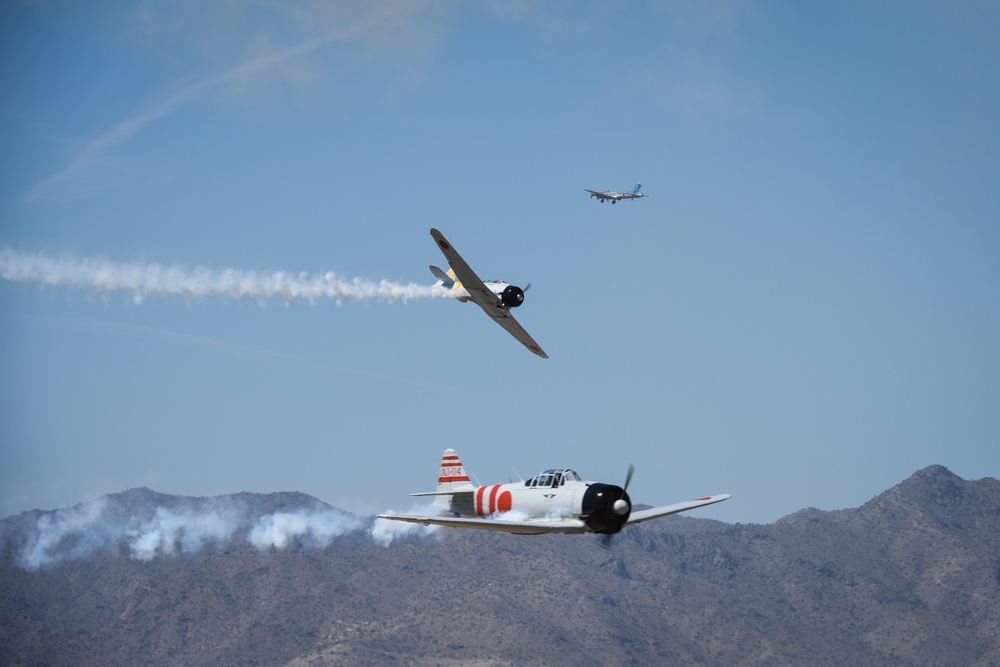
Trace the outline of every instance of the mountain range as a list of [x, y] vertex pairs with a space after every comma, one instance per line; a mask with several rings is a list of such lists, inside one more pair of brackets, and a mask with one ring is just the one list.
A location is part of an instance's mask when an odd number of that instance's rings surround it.
[[301, 493], [245, 494], [190, 499], [137, 488], [63, 510], [28, 512], [0, 520], [0, 664], [7, 665], [600, 665], [1000, 665], [1000, 481], [990, 478], [968, 481], [935, 464], [922, 470], [858, 508], [834, 511], [805, 509], [771, 524], [735, 524], [678, 516], [626, 528], [606, 550], [594, 536], [527, 536], [424, 528], [351, 515]]

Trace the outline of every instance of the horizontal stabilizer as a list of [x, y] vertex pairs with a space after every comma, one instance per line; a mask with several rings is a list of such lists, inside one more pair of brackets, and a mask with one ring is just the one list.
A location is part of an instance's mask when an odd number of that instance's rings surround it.
[[455, 280], [440, 268], [430, 264], [429, 268], [432, 273], [436, 278], [444, 283], [449, 284], [455, 282]]

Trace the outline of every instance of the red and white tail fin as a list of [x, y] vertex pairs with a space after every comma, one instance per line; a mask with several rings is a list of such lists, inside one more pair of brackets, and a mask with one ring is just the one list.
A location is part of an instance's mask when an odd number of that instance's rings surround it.
[[473, 509], [473, 496], [477, 488], [472, 483], [462, 464], [454, 450], [449, 448], [444, 451], [436, 490], [432, 492], [411, 493], [412, 496], [429, 496], [434, 498], [432, 505], [441, 511], [459, 515], [472, 515]]
[[443, 451], [440, 473], [437, 486], [437, 493], [450, 493], [464, 491], [471, 491], [475, 489], [459, 458], [454, 450], [450, 448]]

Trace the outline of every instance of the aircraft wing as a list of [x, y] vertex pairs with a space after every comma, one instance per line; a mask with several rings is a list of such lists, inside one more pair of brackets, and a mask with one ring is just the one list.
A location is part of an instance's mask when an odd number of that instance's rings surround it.
[[632, 512], [628, 520], [625, 525], [631, 525], [709, 505], [729, 499], [731, 494], [720, 494], [694, 500], [677, 503], [671, 505], [636, 511]]
[[432, 228], [430, 232], [453, 270], [458, 280], [469, 294], [469, 298], [482, 308], [486, 313], [533, 353], [544, 358], [549, 357], [515, 319], [496, 294], [486, 286], [478, 276], [437, 229]]
[[401, 521], [426, 525], [436, 525], [459, 528], [475, 529], [529, 535], [549, 533], [583, 533], [587, 532], [586, 526], [581, 520], [568, 518], [516, 520], [410, 515], [378, 515], [377, 518], [389, 520]]
[[[487, 310], [487, 313], [491, 315], [496, 322], [531, 351], [542, 358], [548, 358], [548, 356], [508, 311], [506, 317], [499, 317]], [[505, 312], [508, 309], [504, 308]]]
[[584, 190], [592, 194], [600, 199], [617, 199], [616, 193], [612, 193], [605, 191], [600, 192], [587, 189]]

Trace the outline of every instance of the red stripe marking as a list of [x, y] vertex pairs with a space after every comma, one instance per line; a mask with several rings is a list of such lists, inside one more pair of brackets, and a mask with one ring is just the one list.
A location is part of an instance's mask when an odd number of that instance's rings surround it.
[[483, 509], [483, 497], [486, 487], [479, 487], [476, 496], [476, 513], [480, 516], [484, 516]]
[[496, 511], [496, 498], [500, 488], [500, 485], [496, 485], [492, 487], [489, 500], [489, 512], [492, 516]]
[[703, 498], [695, 499], [696, 501], [700, 501], [709, 500], [712, 498], [710, 497], [705, 497]]
[[439, 483], [458, 482], [466, 481], [467, 483], [471, 479], [467, 476], [452, 476], [450, 477], [439, 477]]

